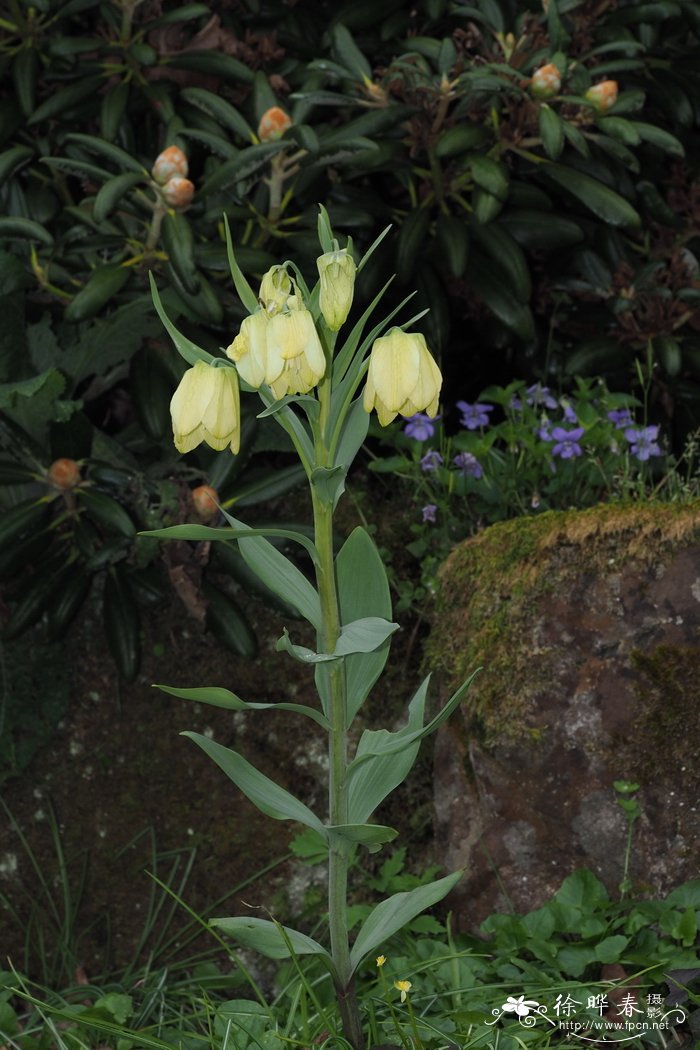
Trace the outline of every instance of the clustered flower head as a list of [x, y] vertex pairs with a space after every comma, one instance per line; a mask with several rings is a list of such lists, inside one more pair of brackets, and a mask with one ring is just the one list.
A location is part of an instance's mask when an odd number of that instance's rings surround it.
[[584, 96], [598, 114], [603, 115], [610, 111], [614, 106], [617, 100], [618, 94], [618, 85], [616, 81], [612, 80], [606, 80], [591, 86], [586, 92]]
[[530, 91], [533, 97], [540, 99], [547, 99], [552, 97], [558, 93], [561, 87], [561, 76], [559, 70], [556, 65], [549, 63], [537, 69], [533, 75], [530, 84]]
[[267, 109], [263, 114], [259, 122], [257, 134], [261, 143], [270, 142], [279, 140], [287, 129], [292, 126], [292, 118], [283, 110], [279, 106], [274, 106]]
[[170, 146], [160, 153], [154, 163], [151, 173], [154, 180], [160, 188], [160, 192], [163, 199], [171, 208], [186, 208], [191, 202], [194, 195], [194, 184], [186, 177], [188, 173], [188, 162], [184, 153], [178, 146]]

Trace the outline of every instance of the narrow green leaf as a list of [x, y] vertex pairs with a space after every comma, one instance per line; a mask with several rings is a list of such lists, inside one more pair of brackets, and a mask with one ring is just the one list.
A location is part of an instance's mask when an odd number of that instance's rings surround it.
[[323, 728], [328, 730], [328, 722], [321, 712], [305, 705], [283, 702], [266, 703], [246, 702], [230, 691], [222, 687], [178, 688], [165, 685], [156, 684], [155, 687], [173, 696], [229, 710], [243, 711], [252, 710], [285, 710], [307, 716]]
[[558, 164], [549, 164], [541, 168], [542, 174], [559, 185], [600, 218], [614, 226], [637, 228], [642, 224], [639, 214], [622, 196], [589, 175]]
[[[256, 535], [255, 531], [223, 510], [224, 518], [236, 529], [244, 534], [238, 536], [239, 548], [245, 561], [267, 587], [294, 606], [317, 630], [321, 630], [322, 618], [319, 595], [314, 587], [297, 567], [262, 536]], [[318, 557], [312, 542], [304, 537], [303, 544], [316, 562]], [[293, 533], [294, 538], [301, 534]]]
[[399, 628], [399, 624], [377, 616], [368, 616], [343, 626], [334, 651], [335, 657], [370, 653], [376, 651]]
[[425, 886], [395, 894], [375, 907], [363, 924], [350, 954], [351, 968], [353, 973], [365, 959], [386, 943], [388, 939], [419, 914], [440, 901], [451, 891], [464, 874], [461, 870]]
[[242, 272], [236, 259], [227, 215], [224, 213], [224, 222], [228, 260], [234, 285], [244, 307], [252, 314], [258, 309], [258, 299]]
[[210, 757], [260, 811], [273, 819], [294, 821], [314, 829], [325, 836], [325, 829], [323, 823], [307, 806], [285, 789], [281, 787], [258, 770], [241, 755], [198, 733], [187, 731], [181, 734], [190, 738]]
[[[288, 529], [262, 528], [258, 529], [246, 526], [241, 523], [242, 527], [234, 526], [230, 528], [222, 527], [214, 527], [196, 524], [185, 524], [166, 527], [162, 529], [145, 531], [143, 535], [166, 539], [185, 539], [209, 542], [214, 541], [228, 541], [257, 536], [264, 537], [269, 536], [292, 540], [304, 547], [314, 561], [318, 561], [318, 555], [314, 543], [303, 533]], [[222, 509], [224, 516], [229, 520], [229, 515]], [[231, 518], [232, 522], [236, 520]]]
[[120, 147], [92, 136], [77, 132], [71, 132], [65, 136], [65, 141], [75, 143], [82, 146], [87, 150], [101, 155], [115, 163], [121, 172], [128, 171], [137, 173], [143, 177], [148, 177], [149, 173], [146, 168], [128, 152]]
[[289, 958], [291, 954], [298, 955], [317, 955], [333, 973], [334, 971], [332, 961], [326, 949], [311, 937], [275, 922], [258, 918], [238, 917], [218, 918], [210, 920], [210, 925], [233, 937], [243, 945], [254, 949], [267, 957], [276, 959]]
[[158, 291], [153, 274], [149, 272], [149, 278], [152, 296], [155, 308], [162, 322], [172, 339], [178, 351], [188, 364], [193, 365], [200, 360], [210, 364], [215, 360], [213, 356], [202, 349], [186, 337], [174, 326], [165, 313]]
[[42, 226], [33, 220], [17, 217], [6, 217], [0, 217], [0, 239], [11, 239], [18, 238], [38, 241], [50, 248], [54, 242], [53, 236]]
[[395, 839], [399, 833], [394, 829], [387, 826], [362, 823], [357, 824], [331, 825], [326, 827], [331, 843], [334, 837], [344, 841], [365, 846], [372, 852], [376, 852], [382, 845]]
[[229, 102], [210, 91], [199, 87], [187, 87], [181, 91], [180, 96], [215, 119], [218, 123], [237, 134], [249, 143], [255, 142], [255, 136], [253, 130], [239, 111]]
[[97, 222], [102, 222], [121, 201], [128, 191], [143, 181], [142, 176], [132, 171], [129, 171], [116, 176], [105, 183], [96, 195], [93, 207], [93, 216]]

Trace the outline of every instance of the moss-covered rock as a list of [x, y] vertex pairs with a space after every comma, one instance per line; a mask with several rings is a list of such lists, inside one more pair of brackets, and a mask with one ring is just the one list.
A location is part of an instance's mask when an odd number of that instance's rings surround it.
[[470, 871], [461, 894], [468, 923], [504, 902], [499, 880], [515, 903], [532, 906], [578, 864], [587, 863], [612, 885], [622, 876], [626, 828], [611, 785], [618, 777], [639, 780], [644, 813], [639, 824], [632, 869], [638, 880], [660, 888], [696, 874], [700, 863], [698, 805], [700, 738], [700, 502], [684, 504], [607, 505], [582, 512], [551, 513], [496, 525], [458, 547], [445, 564], [427, 659], [451, 689], [477, 666], [484, 668], [463, 705], [461, 718], [437, 740], [436, 805], [438, 832], [451, 864], [466, 864]]

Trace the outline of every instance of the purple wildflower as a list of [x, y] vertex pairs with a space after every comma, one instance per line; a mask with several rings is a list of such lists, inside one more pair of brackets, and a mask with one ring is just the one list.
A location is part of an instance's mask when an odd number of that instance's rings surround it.
[[419, 412], [407, 418], [407, 422], [403, 432], [409, 437], [417, 441], [424, 441], [434, 436], [435, 431], [435, 423], [440, 417], [431, 418], [427, 414]]
[[582, 450], [579, 442], [584, 433], [584, 428], [580, 427], [568, 430], [562, 427], [555, 427], [552, 432], [552, 439], [555, 443], [552, 449], [552, 455], [565, 459], [576, 457], [582, 455]]
[[630, 409], [626, 408], [609, 410], [606, 417], [615, 425], [616, 429], [623, 429], [631, 424], [633, 420]]
[[542, 441], [549, 442], [553, 440], [551, 429], [552, 423], [547, 417], [544, 417], [537, 431], [537, 435]]
[[528, 388], [526, 392], [527, 396], [527, 403], [536, 408], [543, 407], [551, 410], [558, 407], [557, 402], [550, 392], [549, 388], [540, 383], [536, 383]]
[[462, 476], [470, 476], [477, 479], [482, 477], [483, 473], [483, 469], [475, 456], [468, 452], [462, 451], [455, 455], [453, 462]]
[[648, 426], [643, 428], [632, 428], [624, 430], [624, 436], [630, 443], [630, 453], [641, 462], [647, 461], [650, 457], [663, 455], [657, 442], [658, 436], [658, 426]]
[[564, 419], [566, 423], [576, 424], [578, 421], [575, 410], [568, 401], [562, 401], [562, 406]]
[[490, 421], [489, 414], [494, 408], [492, 404], [478, 403], [470, 404], [464, 401], [459, 401], [455, 404], [462, 414], [460, 424], [467, 429], [472, 430], [488, 426]]
[[420, 460], [421, 469], [425, 472], [429, 472], [436, 471], [443, 463], [443, 458], [437, 450], [429, 450]]
[[428, 504], [422, 508], [422, 519], [423, 523], [436, 523], [436, 518], [437, 506], [433, 504]]

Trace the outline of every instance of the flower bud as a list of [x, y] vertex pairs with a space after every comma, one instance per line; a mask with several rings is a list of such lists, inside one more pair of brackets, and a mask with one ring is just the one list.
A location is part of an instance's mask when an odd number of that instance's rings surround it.
[[353, 299], [356, 265], [352, 256], [347, 249], [326, 253], [317, 259], [317, 265], [320, 277], [320, 309], [326, 323], [332, 331], [338, 331], [347, 318]]
[[156, 182], [161, 185], [165, 185], [174, 175], [185, 177], [188, 173], [188, 162], [184, 153], [178, 146], [170, 146], [159, 154], [153, 166], [151, 174]]
[[277, 106], [273, 106], [264, 113], [260, 121], [258, 128], [258, 137], [261, 142], [270, 142], [278, 140], [292, 124], [292, 120], [286, 112]]
[[52, 463], [47, 472], [47, 481], [56, 488], [62, 490], [68, 490], [77, 486], [81, 480], [81, 475], [79, 465], [73, 459], [67, 458], [59, 458]]
[[561, 87], [561, 76], [559, 70], [556, 65], [551, 63], [537, 69], [533, 75], [530, 84], [530, 91], [533, 97], [540, 99], [547, 99], [552, 97], [558, 93]]
[[438, 402], [442, 379], [440, 371], [428, 349], [423, 335], [419, 333], [407, 333], [395, 326], [387, 335], [376, 340], [372, 348], [362, 407], [368, 412], [376, 408], [380, 424], [385, 427], [399, 414], [410, 417], [423, 410], [432, 418], [437, 414]]
[[201, 485], [193, 489], [191, 493], [193, 505], [198, 517], [203, 521], [211, 520], [218, 512], [218, 506], [219, 496], [216, 489], [209, 485]]
[[195, 189], [193, 183], [189, 180], [181, 176], [175, 175], [163, 186], [161, 191], [164, 199], [171, 207], [178, 208], [185, 208], [190, 204], [193, 198]]
[[612, 80], [607, 80], [598, 83], [590, 87], [585, 94], [585, 98], [599, 114], [605, 114], [615, 105], [618, 95], [618, 85], [616, 81]]
[[235, 369], [228, 367], [215, 367], [202, 361], [198, 361], [185, 372], [173, 396], [170, 406], [175, 446], [183, 454], [195, 448], [203, 441], [219, 452], [228, 446], [234, 454], [238, 452], [240, 444], [240, 414], [238, 381]]
[[263, 277], [259, 292], [259, 300], [267, 314], [271, 315], [284, 308], [292, 291], [292, 281], [284, 267], [276, 264]]

